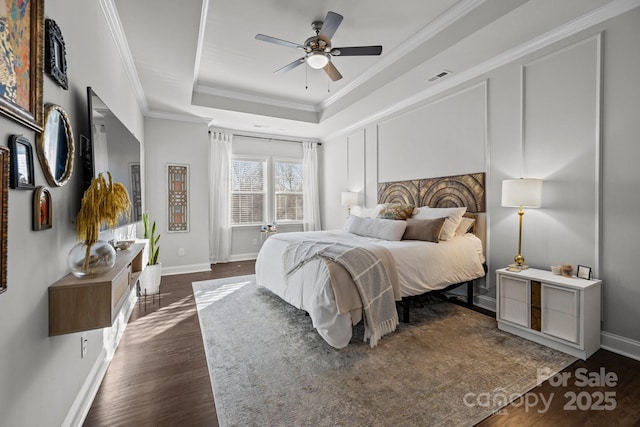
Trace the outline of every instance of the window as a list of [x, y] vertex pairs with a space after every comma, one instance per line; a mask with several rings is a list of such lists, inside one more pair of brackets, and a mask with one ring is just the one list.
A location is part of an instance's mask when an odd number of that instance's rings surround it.
[[231, 163], [230, 173], [231, 197], [231, 212], [230, 216], [232, 225], [243, 224], [262, 224], [264, 221], [264, 214], [266, 201], [265, 176], [265, 162], [261, 160], [239, 159], [233, 159]]
[[270, 157], [259, 158], [239, 156], [231, 159], [230, 170], [230, 199], [231, 208], [230, 217], [231, 225], [259, 225], [273, 223], [299, 223], [303, 221], [303, 181], [302, 164], [300, 160], [288, 159], [274, 159]]
[[275, 192], [275, 221], [279, 223], [287, 221], [294, 221], [299, 222], [303, 220], [303, 196], [302, 189], [303, 183], [302, 164], [300, 163], [275, 161], [274, 165], [275, 173], [274, 194]]

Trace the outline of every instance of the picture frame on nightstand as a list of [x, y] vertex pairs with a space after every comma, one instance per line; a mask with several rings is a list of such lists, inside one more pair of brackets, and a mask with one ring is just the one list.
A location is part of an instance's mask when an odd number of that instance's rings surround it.
[[577, 266], [577, 270], [576, 277], [589, 280], [593, 278], [592, 277], [591, 268], [586, 266], [579, 265]]

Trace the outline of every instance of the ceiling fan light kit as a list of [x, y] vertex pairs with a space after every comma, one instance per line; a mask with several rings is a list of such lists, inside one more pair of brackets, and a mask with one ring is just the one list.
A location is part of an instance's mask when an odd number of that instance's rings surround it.
[[335, 33], [343, 19], [342, 15], [329, 11], [326, 16], [324, 21], [313, 21], [311, 26], [317, 35], [308, 38], [302, 45], [262, 34], [256, 34], [255, 39], [297, 49], [301, 49], [305, 51], [305, 56], [294, 61], [275, 71], [275, 73], [281, 73], [286, 72], [296, 67], [305, 62], [313, 69], [323, 69], [332, 81], [340, 80], [342, 76], [333, 64], [331, 60], [331, 56], [353, 56], [380, 55], [382, 51], [382, 46], [364, 46], [332, 48], [331, 39]]
[[306, 60], [307, 64], [312, 68], [317, 69], [322, 69], [329, 61], [327, 54], [320, 52], [312, 52], [306, 56]]

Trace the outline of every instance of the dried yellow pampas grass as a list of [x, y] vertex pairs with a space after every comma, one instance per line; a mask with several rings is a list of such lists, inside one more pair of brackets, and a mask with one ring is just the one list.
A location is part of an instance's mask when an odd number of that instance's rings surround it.
[[91, 184], [84, 194], [81, 203], [81, 208], [77, 218], [77, 225], [78, 239], [82, 241], [89, 246], [97, 241], [99, 237], [100, 226], [104, 225], [110, 228], [114, 228], [118, 225], [119, 219], [123, 216], [129, 217], [130, 212], [130, 199], [127, 191], [123, 184], [118, 182], [112, 182], [112, 177], [110, 173], [106, 172], [107, 178], [102, 174], [92, 180]]

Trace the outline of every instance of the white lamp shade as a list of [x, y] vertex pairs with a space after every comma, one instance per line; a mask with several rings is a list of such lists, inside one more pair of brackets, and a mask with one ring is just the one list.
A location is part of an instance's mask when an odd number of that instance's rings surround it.
[[341, 194], [342, 206], [356, 206], [358, 202], [358, 193], [354, 192], [342, 192]]
[[325, 53], [321, 52], [312, 52], [306, 56], [306, 61], [310, 67], [316, 69], [320, 69], [324, 67], [329, 61], [328, 57]]
[[543, 181], [539, 179], [525, 178], [521, 178], [519, 179], [510, 179], [502, 181], [502, 206], [507, 207], [520, 207], [537, 208], [541, 207], [542, 189], [542, 185]]

